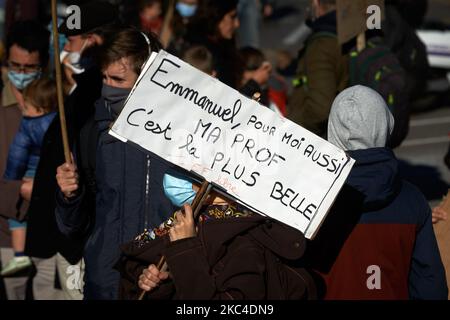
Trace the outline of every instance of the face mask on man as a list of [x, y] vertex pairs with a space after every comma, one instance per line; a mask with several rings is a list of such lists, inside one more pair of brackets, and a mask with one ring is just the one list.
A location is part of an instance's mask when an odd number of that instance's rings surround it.
[[68, 67], [76, 74], [84, 73], [85, 69], [82, 65], [81, 60], [82, 53], [84, 50], [86, 46], [87, 42], [87, 40], [85, 40], [80, 51], [75, 52], [71, 52], [64, 50], [61, 51], [60, 58], [62, 64], [67, 57], [68, 61], [64, 64]]
[[102, 92], [102, 96], [105, 100], [106, 104], [114, 118], [117, 118], [124, 106], [125, 101], [130, 93], [132, 88], [123, 88], [113, 87], [103, 83]]
[[178, 2], [176, 5], [176, 9], [181, 16], [185, 18], [189, 18], [193, 16], [196, 12], [197, 8], [197, 5], [193, 4], [187, 4], [182, 2]]
[[37, 79], [41, 76], [41, 71], [37, 71], [30, 73], [22, 73], [10, 70], [9, 72], [8, 70], [8, 77], [10, 81], [18, 90], [22, 90], [26, 88], [31, 82]]
[[[80, 74], [84, 72], [85, 70], [84, 68], [78, 67], [70, 63], [70, 59], [71, 60], [69, 55], [71, 54], [71, 53], [65, 50], [62, 50], [60, 54], [60, 60], [62, 64], [63, 62], [65, 66], [69, 68], [73, 71], [74, 74]], [[64, 63], [64, 60], [65, 60], [68, 55], [69, 57], [69, 61], [68, 61]]]
[[192, 188], [192, 182], [186, 179], [179, 178], [165, 173], [163, 180], [164, 193], [174, 206], [181, 207], [186, 203], [191, 205], [194, 199], [196, 193]]

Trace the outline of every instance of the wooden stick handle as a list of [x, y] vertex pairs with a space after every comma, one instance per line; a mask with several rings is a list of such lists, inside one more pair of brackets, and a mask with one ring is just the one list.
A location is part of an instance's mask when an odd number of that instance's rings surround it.
[[164, 18], [163, 25], [161, 30], [160, 39], [163, 46], [163, 48], [167, 48], [170, 43], [171, 37], [172, 37], [171, 30], [171, 25], [175, 8], [175, 1], [173, 0], [169, 0], [169, 2], [166, 13]]
[[359, 52], [363, 51], [366, 47], [366, 36], [364, 31], [357, 36], [357, 51]]
[[61, 132], [63, 144], [65, 160], [68, 164], [72, 162], [69, 145], [67, 131], [64, 103], [63, 92], [62, 77], [60, 59], [59, 42], [59, 38], [57, 20], [57, 0], [52, 0], [52, 17], [53, 35], [54, 55], [54, 59], [56, 75], [57, 94], [59, 114], [60, 116]]
[[[194, 220], [197, 218], [201, 208], [202, 204], [211, 190], [211, 185], [208, 181], [204, 181], [202, 184], [200, 189], [196, 194], [191, 206], [193, 211], [194, 219]], [[156, 267], [157, 267], [157, 269], [163, 272], [167, 270], [167, 265], [166, 261], [165, 256], [162, 256]], [[142, 290], [138, 298], [138, 300], [143, 300], [144, 296], [145, 296], [146, 292], [145, 290]]]

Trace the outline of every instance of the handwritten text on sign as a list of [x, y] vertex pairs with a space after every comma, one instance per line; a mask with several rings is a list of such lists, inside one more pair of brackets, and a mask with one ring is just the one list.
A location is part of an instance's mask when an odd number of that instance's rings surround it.
[[185, 169], [194, 171], [206, 179], [223, 187], [228, 193], [256, 211], [281, 221], [301, 231], [309, 238], [314, 236], [349, 173], [354, 161], [342, 151], [326, 141], [253, 101], [215, 79], [203, 73], [162, 50], [151, 63], [147, 63], [121, 114], [112, 128], [111, 134], [125, 141], [130, 141]]

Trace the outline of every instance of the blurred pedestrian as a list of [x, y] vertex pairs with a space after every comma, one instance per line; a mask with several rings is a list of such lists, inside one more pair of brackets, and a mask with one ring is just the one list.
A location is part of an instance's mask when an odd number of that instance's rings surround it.
[[[41, 78], [34, 81], [24, 89], [24, 107], [22, 111], [23, 115], [19, 129], [9, 149], [7, 166], [4, 175], [5, 180], [22, 180], [26, 181], [33, 180], [39, 160], [40, 151], [44, 135], [47, 130], [50, 123], [55, 118], [57, 105], [56, 96], [56, 84], [47, 78]], [[30, 267], [32, 263], [30, 258], [25, 255], [26, 227], [26, 222], [22, 222], [15, 219], [9, 219], [9, 226], [11, 233], [12, 242], [11, 244], [14, 251], [14, 257], [5, 265], [1, 271], [1, 276], [10, 276], [22, 270]]]
[[213, 77], [216, 77], [217, 73], [214, 69], [213, 59], [212, 55], [206, 47], [202, 46], [193, 46], [187, 50], [184, 54], [182, 58], [184, 61], [190, 64], [201, 71]]
[[261, 47], [261, 38], [262, 18], [271, 16], [273, 12], [273, 7], [276, 0], [239, 0], [237, 9], [240, 22], [240, 25], [238, 33], [239, 37], [239, 45], [241, 48], [246, 47], [252, 47], [258, 49]]
[[313, 19], [309, 26], [314, 31], [307, 40], [305, 47], [301, 50], [293, 92], [288, 102], [287, 115], [289, 119], [310, 131], [322, 137], [326, 137], [328, 117], [332, 103], [338, 93], [345, 89], [349, 82], [349, 63], [348, 56], [343, 54], [337, 38], [336, 0], [311, 0]]
[[217, 72], [217, 78], [224, 83], [233, 88], [239, 88], [242, 74], [242, 66], [236, 46], [234, 36], [239, 25], [239, 21], [237, 15], [237, 0], [229, 0], [225, 1], [215, 0], [210, 0], [200, 11], [191, 22], [186, 37], [190, 44], [195, 45], [202, 45], [206, 46], [213, 56], [214, 62], [214, 68]]
[[172, 19], [168, 24], [168, 28], [165, 40], [167, 44], [166, 50], [172, 54], [178, 56], [182, 56], [185, 51], [189, 48], [191, 44], [189, 40], [186, 36], [187, 35], [189, 23], [195, 18], [199, 11], [199, 8], [203, 5], [203, 1], [199, 0], [177, 0], [173, 12]]
[[[49, 34], [47, 30], [37, 22], [31, 21], [22, 21], [13, 24], [7, 36], [6, 51], [7, 67], [2, 69], [2, 73], [4, 86], [2, 92], [2, 105], [0, 114], [1, 146], [0, 171], [4, 172], [6, 165], [8, 150], [19, 127], [22, 110], [26, 110], [23, 92], [30, 83], [39, 78], [46, 68], [48, 62]], [[7, 217], [21, 221], [26, 214], [33, 189], [33, 180], [24, 181], [20, 179], [16, 180], [6, 180], [2, 178], [0, 182], [0, 258], [3, 266], [15, 256], [11, 246], [10, 233], [7, 227]], [[31, 256], [37, 272], [33, 280], [33, 292], [35, 299], [55, 298], [58, 294], [54, 289], [55, 259], [39, 259], [25, 251], [26, 255]], [[4, 279], [8, 300], [25, 300], [27, 277], [13, 277]]]
[[163, 22], [162, 13], [162, 4], [161, 0], [139, 0], [139, 12], [140, 26], [142, 31], [149, 33], [151, 32], [160, 35], [161, 30]]

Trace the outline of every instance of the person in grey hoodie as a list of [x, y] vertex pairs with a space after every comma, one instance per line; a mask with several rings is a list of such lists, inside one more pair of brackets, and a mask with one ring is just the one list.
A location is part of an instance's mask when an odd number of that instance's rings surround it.
[[[432, 226], [431, 210], [423, 195], [417, 188], [400, 178], [398, 172], [398, 162], [392, 150], [386, 147], [394, 127], [394, 119], [382, 97], [372, 89], [361, 86], [355, 86], [345, 90], [337, 96], [332, 106], [328, 123], [328, 141], [348, 152], [356, 162], [347, 180], [346, 185], [335, 204], [330, 215], [336, 219], [345, 220], [357, 211], [355, 223], [350, 229], [329, 265], [321, 264], [320, 258], [327, 252], [326, 258], [330, 257], [331, 248], [336, 246], [335, 233], [342, 229], [335, 224], [324, 225], [316, 238], [309, 247], [310, 257], [315, 269], [321, 272], [326, 285], [325, 299], [447, 299], [448, 292], [445, 273]], [[352, 189], [354, 194], [345, 191]]]

